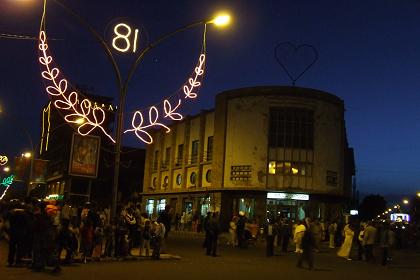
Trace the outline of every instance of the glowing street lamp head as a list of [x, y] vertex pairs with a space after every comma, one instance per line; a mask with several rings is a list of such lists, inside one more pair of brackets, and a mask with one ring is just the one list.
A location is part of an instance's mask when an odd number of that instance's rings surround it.
[[226, 13], [224, 13], [216, 16], [216, 17], [209, 21], [209, 23], [212, 23], [219, 27], [227, 26], [230, 23], [231, 19], [230, 15]]
[[25, 152], [25, 153], [21, 155], [26, 158], [29, 158], [33, 155], [29, 152]]
[[404, 199], [403, 202], [405, 204], [409, 204], [409, 201], [406, 199]]
[[417, 197], [420, 197], [420, 192], [417, 192]]

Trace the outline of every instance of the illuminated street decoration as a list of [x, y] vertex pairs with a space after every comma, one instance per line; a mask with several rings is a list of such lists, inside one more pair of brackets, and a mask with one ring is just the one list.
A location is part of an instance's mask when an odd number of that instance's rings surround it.
[[[132, 30], [130, 26], [124, 23], [120, 23], [114, 26], [114, 34], [117, 35], [113, 38], [112, 43], [113, 48], [120, 52], [128, 52], [131, 47], [131, 43], [129, 39], [130, 36], [132, 32]], [[133, 47], [132, 52], [135, 53], [137, 49], [137, 42], [139, 29], [135, 29], [133, 41]], [[117, 41], [121, 41], [122, 39], [124, 43], [125, 41], [125, 47], [123, 48], [119, 47], [117, 43]], [[125, 34], [120, 33], [121, 29], [125, 29]]]
[[48, 94], [54, 98], [53, 102], [55, 107], [63, 111], [68, 111], [64, 118], [68, 123], [79, 124], [81, 118], [85, 121], [78, 128], [78, 133], [84, 136], [88, 135], [96, 128], [100, 129], [111, 141], [115, 142], [112, 136], [106, 132], [102, 125], [105, 120], [105, 111], [99, 106], [94, 107], [89, 99], [84, 98], [79, 102], [79, 94], [75, 91], [68, 90], [68, 83], [66, 79], [60, 77], [60, 70], [56, 67], [52, 66], [53, 58], [47, 51], [48, 51], [47, 37], [45, 31], [41, 30], [39, 37], [39, 45], [40, 55], [39, 60], [40, 64], [44, 66], [44, 70], [41, 72], [42, 77], [51, 84], [45, 88]]
[[0, 155], [0, 166], [6, 165], [8, 162], [8, 157], [4, 155]]
[[[64, 113], [64, 117], [65, 121], [77, 126], [77, 130], [80, 135], [84, 136], [88, 135], [97, 129], [106, 135], [111, 141], [115, 143], [114, 137], [109, 134], [105, 129], [104, 125], [105, 119], [105, 107], [103, 103], [101, 106], [91, 101], [71, 88], [70, 83], [63, 77], [59, 67], [55, 65], [47, 41], [47, 37], [45, 23], [46, 0], [44, 0], [44, 11], [42, 16], [38, 47], [39, 49], [39, 62], [41, 65], [41, 74], [46, 84], [46, 90], [49, 95], [54, 106]], [[153, 143], [153, 137], [146, 130], [156, 127], [164, 128], [165, 132], [170, 132], [170, 128], [167, 125], [168, 122], [182, 120], [183, 116], [179, 111], [181, 105], [187, 100], [197, 98], [199, 89], [201, 85], [201, 81], [204, 76], [204, 71], [206, 59], [205, 52], [206, 24], [204, 24], [203, 43], [198, 62], [195, 67], [193, 73], [177, 93], [164, 99], [159, 103], [146, 109], [147, 113], [140, 110], [135, 111], [132, 116], [131, 123], [131, 128], [124, 131], [124, 133], [132, 132], [140, 140], [148, 144]], [[120, 23], [114, 26], [114, 31], [115, 35], [112, 41], [112, 45], [117, 51], [124, 52], [128, 52], [131, 48], [134, 53], [137, 49], [138, 29], [134, 29], [134, 38], [131, 43], [133, 31], [131, 27], [124, 23]], [[138, 58], [139, 59], [150, 49], [155, 45], [151, 44]], [[178, 30], [170, 34], [177, 34]], [[111, 110], [114, 108], [110, 105]]]
[[4, 179], [0, 182], [0, 186], [1, 185], [6, 187], [1, 196], [0, 195], [0, 199], [1, 201], [6, 194], [9, 188], [12, 184], [14, 179], [14, 175], [10, 175], [9, 177], [3, 178]]
[[42, 116], [42, 126], [40, 144], [40, 149], [39, 154], [42, 154], [43, 151], [47, 151], [48, 149], [49, 137], [51, 122], [50, 124], [51, 108], [51, 102], [50, 100], [47, 107], [43, 109]]
[[[132, 132], [142, 141], [150, 145], [153, 141], [153, 136], [146, 130], [154, 126], [160, 127], [164, 129], [166, 133], [171, 131], [169, 127], [159, 121], [159, 111], [156, 106], [151, 106], [148, 111], [148, 119], [146, 123], [142, 111], [136, 111], [134, 112], [131, 123], [133, 127], [124, 131], [123, 133]], [[194, 70], [193, 77], [190, 77], [187, 82], [183, 87], [184, 99], [195, 99], [197, 96], [197, 91], [201, 84], [199, 80], [204, 74], [205, 58], [205, 54], [201, 53], [198, 63]], [[162, 105], [163, 116], [162, 119], [173, 120], [183, 120], [183, 114], [176, 112], [182, 103], [182, 98], [176, 98], [176, 105], [173, 106], [170, 99], [165, 99]]]

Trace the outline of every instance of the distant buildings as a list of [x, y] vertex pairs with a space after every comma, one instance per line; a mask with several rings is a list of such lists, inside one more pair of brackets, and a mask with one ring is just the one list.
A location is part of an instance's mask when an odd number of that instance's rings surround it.
[[172, 131], [168, 134], [155, 130], [155, 142], [147, 147], [143, 194], [143, 205], [148, 214], [153, 215], [164, 209], [166, 205], [171, 205], [178, 214], [191, 211], [203, 215], [209, 211], [219, 211], [225, 225], [238, 211], [243, 211], [251, 218], [263, 219], [279, 215], [296, 219], [301, 219], [306, 216], [324, 218], [336, 217], [341, 214], [352, 196], [351, 178], [355, 173], [353, 150], [348, 146], [344, 117], [344, 104], [341, 99], [331, 94], [318, 90], [294, 87], [266, 86], [237, 89], [223, 92], [217, 95], [214, 110], [202, 112], [198, 115], [187, 118], [171, 127]]

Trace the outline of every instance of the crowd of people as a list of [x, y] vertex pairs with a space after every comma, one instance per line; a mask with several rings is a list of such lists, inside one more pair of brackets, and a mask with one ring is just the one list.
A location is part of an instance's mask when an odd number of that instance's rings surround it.
[[[77, 256], [84, 264], [89, 260], [99, 261], [103, 258], [125, 258], [133, 254], [134, 249], [138, 250], [137, 256], [151, 257], [153, 259], [159, 259], [167, 235], [171, 228], [171, 210], [169, 206], [155, 218], [151, 219], [146, 214], [141, 212], [140, 204], [129, 203], [119, 208], [115, 219], [111, 219], [109, 208], [100, 208], [93, 204], [88, 202], [79, 207], [75, 207], [68, 203], [59, 203], [55, 200], [47, 201], [40, 201], [36, 200], [26, 203], [16, 200], [0, 205], [0, 238], [7, 240], [9, 245], [8, 260], [8, 266], [23, 266], [25, 260], [31, 260], [30, 268], [38, 272], [52, 266], [54, 272], [60, 272], [62, 264], [72, 263]], [[59, 257], [66, 252], [63, 259]]]
[[[8, 203], [0, 204], [0, 240], [6, 239], [9, 245], [8, 266], [23, 266], [25, 260], [31, 260], [30, 267], [37, 272], [51, 266], [54, 272], [59, 272], [62, 264], [72, 263], [76, 257], [84, 264], [89, 260], [99, 261], [104, 258], [123, 259], [136, 253], [137, 257], [141, 256], [159, 259], [172, 224], [180, 231], [205, 232], [204, 246], [206, 255], [217, 257], [219, 238], [222, 232], [219, 212], [210, 212], [204, 217], [190, 213], [174, 216], [169, 205], [154, 218], [142, 212], [141, 204], [128, 203], [119, 207], [116, 218], [112, 219], [108, 208], [101, 208], [89, 202], [78, 207], [65, 202], [34, 200], [26, 203], [15, 200]], [[285, 254], [293, 252], [299, 255], [297, 267], [302, 267], [305, 262], [313, 269], [315, 253], [326, 247], [336, 251], [337, 256], [349, 261], [353, 259], [386, 265], [391, 258], [393, 248], [402, 248], [415, 245], [419, 240], [419, 229], [405, 224], [391, 224], [385, 221], [356, 222], [351, 220], [346, 223], [339, 221], [326, 222], [322, 220], [308, 218], [295, 222], [289, 218], [280, 217], [261, 223], [259, 218], [248, 219], [241, 210], [228, 224], [227, 245], [243, 249], [259, 241], [266, 243], [266, 256], [274, 256], [276, 246]]]

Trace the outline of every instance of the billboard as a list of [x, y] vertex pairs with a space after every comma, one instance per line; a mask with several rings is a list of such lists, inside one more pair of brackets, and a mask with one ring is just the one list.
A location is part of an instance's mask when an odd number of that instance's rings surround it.
[[96, 136], [84, 136], [77, 134], [73, 134], [72, 141], [72, 147], [70, 156], [69, 171], [70, 175], [86, 177], [96, 178], [98, 169], [99, 161], [100, 141], [100, 137]]

